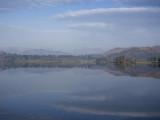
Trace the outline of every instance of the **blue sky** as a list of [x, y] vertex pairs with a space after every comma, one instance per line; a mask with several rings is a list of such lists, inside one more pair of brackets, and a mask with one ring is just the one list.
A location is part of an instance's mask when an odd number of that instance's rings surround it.
[[147, 46], [160, 45], [160, 33], [159, 35], [160, 27], [160, 0], [0, 0], [0, 48], [9, 47], [14, 47], [37, 48], [46, 48], [50, 49], [66, 51], [70, 51], [74, 49], [79, 49], [84, 47], [89, 48], [99, 48], [107, 50], [112, 48], [119, 47]]

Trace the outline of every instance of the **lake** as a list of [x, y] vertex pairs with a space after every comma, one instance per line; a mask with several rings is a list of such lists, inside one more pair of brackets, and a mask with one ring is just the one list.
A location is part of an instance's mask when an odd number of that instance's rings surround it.
[[13, 68], [1, 69], [0, 74], [0, 120], [160, 120], [160, 68], [151, 66], [141, 66], [137, 68], [120, 68], [111, 66], [101, 67], [97, 67], [81, 68], [28, 68]]

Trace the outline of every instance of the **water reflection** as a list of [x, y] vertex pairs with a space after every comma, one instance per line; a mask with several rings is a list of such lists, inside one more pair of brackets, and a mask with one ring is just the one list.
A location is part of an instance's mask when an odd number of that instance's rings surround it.
[[107, 65], [102, 67], [102, 69], [114, 75], [121, 76], [133, 76], [137, 77], [135, 76], [139, 77], [137, 76], [142, 77], [152, 77], [158, 79], [160, 79], [160, 68], [158, 64], [147, 64], [149, 65], [141, 64], [133, 66], [128, 66], [124, 64], [113, 64], [115, 65], [111, 64], [113, 65]]
[[[25, 70], [26, 72], [37, 73], [41, 73], [48, 72], [57, 71], [57, 72], [62, 70], [69, 69], [80, 68], [84, 69], [84, 71], [81, 71], [85, 74], [89, 74], [86, 72], [84, 72], [86, 68], [87, 69], [100, 69], [105, 71], [106, 72], [116, 76], [125, 76], [142, 77], [152, 77], [158, 79], [160, 79], [160, 64], [158, 63], [156, 64], [130, 64], [107, 64], [103, 66], [91, 65], [86, 65], [88, 64], [76, 66], [48, 66], [34, 65], [18, 66], [0, 66], [0, 72], [4, 71], [8, 69], [10, 69], [23, 68], [20, 70]], [[25, 68], [27, 69], [22, 69]], [[93, 73], [96, 74], [98, 73]], [[42, 68], [44, 69], [41, 69]]]
[[[91, 66], [87, 68], [69, 68], [71, 69], [63, 68], [16, 68], [2, 70], [0, 73], [0, 120], [34, 120], [38, 119], [47, 120], [112, 120], [160, 120], [160, 92], [160, 81], [156, 79], [158, 75], [160, 70], [156, 67], [146, 66], [143, 65], [136, 68], [126, 67], [122, 70], [115, 66], [110, 65], [108, 66]], [[132, 76], [138, 76], [136, 77], [130, 77]]]
[[[75, 96], [80, 99], [79, 100], [78, 102], [64, 102], [55, 104], [56, 107], [64, 109], [68, 111], [73, 111], [87, 114], [106, 115], [111, 115], [130, 116], [135, 117], [160, 116], [160, 106], [159, 102], [160, 100], [160, 96], [152, 96], [152, 97], [148, 95], [139, 95], [135, 94], [127, 93], [123, 91], [117, 93], [117, 91], [111, 91], [111, 93], [110, 93], [107, 91], [101, 91], [100, 93], [104, 95], [98, 96], [100, 95], [94, 96], [96, 95], [90, 96], [86, 96], [86, 98], [81, 96]], [[92, 91], [91, 94], [93, 94]]]

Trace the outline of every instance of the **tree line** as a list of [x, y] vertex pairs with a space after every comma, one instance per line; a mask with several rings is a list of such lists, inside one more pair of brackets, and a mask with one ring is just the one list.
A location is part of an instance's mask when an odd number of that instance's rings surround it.
[[119, 56], [118, 56], [114, 58], [105, 58], [105, 57], [97, 59], [96, 62], [96, 64], [102, 65], [111, 63], [122, 64], [133, 64], [148, 63], [160, 63], [160, 56], [156, 56], [150, 57], [146, 59], [141, 58], [140, 60], [137, 56], [133, 57], [128, 57], [125, 55], [121, 55]]
[[52, 55], [23, 55], [11, 54], [7, 54], [9, 55], [1, 56], [0, 59], [0, 63], [2, 67], [2, 65], [7, 66], [30, 66], [34, 65], [35, 66], [53, 66], [51, 67], [56, 66], [68, 66], [66, 67], [71, 66], [71, 67], [74, 66], [78, 66], [88, 64], [93, 64], [95, 63], [95, 59], [91, 56], [87, 55], [83, 56], [65, 55], [58, 55], [60, 56]]

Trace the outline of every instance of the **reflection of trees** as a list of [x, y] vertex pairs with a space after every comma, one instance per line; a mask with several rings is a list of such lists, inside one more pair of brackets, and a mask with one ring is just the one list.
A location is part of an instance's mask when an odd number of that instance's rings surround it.
[[160, 68], [160, 62], [156, 63], [148, 64], [149, 67], [156, 68]]
[[160, 67], [159, 63], [151, 64], [129, 64], [123, 63], [125, 64], [120, 64], [112, 63], [114, 64], [109, 64], [102, 67], [102, 69], [106, 70], [105, 71], [110, 73], [114, 75], [120, 75], [124, 76], [122, 75], [136, 76], [147, 77], [151, 77], [160, 79]]
[[125, 70], [126, 66], [126, 64], [124, 63], [114, 63], [115, 66], [121, 70]]
[[38, 64], [32, 63], [34, 64], [30, 64], [18, 65], [12, 64], [14, 65], [4, 66], [5, 65], [1, 66], [0, 64], [0, 72], [2, 69], [2, 71], [6, 69], [17, 68], [77, 68], [75, 67], [81, 68], [85, 68], [94, 69], [95, 67], [95, 65], [86, 64], [78, 65], [63, 65], [49, 64]]

